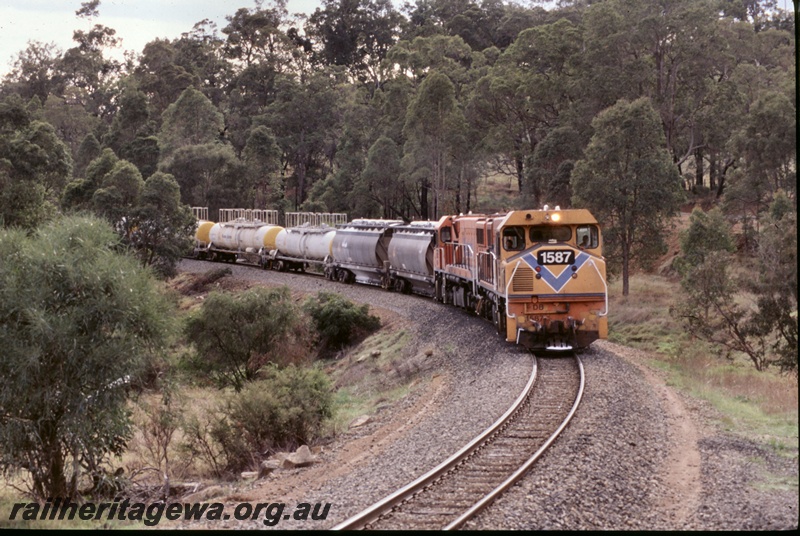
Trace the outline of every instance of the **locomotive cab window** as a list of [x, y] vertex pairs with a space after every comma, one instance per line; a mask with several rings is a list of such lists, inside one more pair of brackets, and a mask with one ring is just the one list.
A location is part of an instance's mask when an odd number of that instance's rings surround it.
[[451, 228], [449, 227], [445, 227], [440, 230], [440, 238], [441, 242], [445, 243], [447, 242], [451, 242], [452, 238], [451, 237]]
[[583, 249], [594, 249], [598, 247], [599, 243], [599, 237], [598, 228], [593, 225], [586, 225], [576, 227], [576, 244]]
[[572, 236], [572, 232], [569, 226], [556, 226], [545, 225], [541, 226], [535, 226], [530, 228], [530, 240], [535, 243], [564, 242], [569, 241]]
[[525, 249], [525, 236], [524, 229], [521, 227], [512, 226], [514, 227], [508, 227], [503, 230], [503, 235], [502, 242], [503, 246], [506, 251], [519, 251]]

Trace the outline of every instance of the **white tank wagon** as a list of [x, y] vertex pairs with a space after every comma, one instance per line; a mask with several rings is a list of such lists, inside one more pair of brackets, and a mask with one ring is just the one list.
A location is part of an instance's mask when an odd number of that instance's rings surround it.
[[258, 221], [252, 222], [241, 220], [213, 224], [208, 230], [208, 245], [199, 257], [230, 262], [235, 262], [239, 257], [263, 266], [267, 259], [270, 251], [275, 249], [275, 239], [277, 235], [283, 228], [279, 226]]
[[390, 284], [395, 291], [407, 293], [412, 292], [433, 297], [434, 272], [435, 222], [427, 221], [420, 221], [401, 226], [394, 227], [390, 229], [392, 236], [389, 243], [388, 252]]
[[275, 246], [270, 253], [270, 266], [282, 271], [291, 270], [304, 271], [308, 264], [322, 264], [331, 258], [331, 248], [336, 232], [334, 228], [327, 226], [301, 226], [297, 227], [284, 228], [275, 236]]
[[348, 283], [355, 282], [386, 287], [390, 284], [388, 269], [388, 249], [393, 227], [404, 224], [399, 220], [376, 220], [360, 219], [338, 226], [332, 246], [333, 266], [326, 266], [326, 277]]
[[207, 248], [210, 241], [209, 233], [211, 229], [214, 225], [214, 222], [203, 220], [199, 220], [195, 233], [195, 248]]

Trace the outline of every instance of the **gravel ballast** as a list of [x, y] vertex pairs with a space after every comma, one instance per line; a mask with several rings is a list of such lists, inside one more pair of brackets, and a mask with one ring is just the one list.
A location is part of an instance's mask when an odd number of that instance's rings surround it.
[[[699, 467], [684, 463], [685, 481], [676, 489], [675, 479], [684, 475], [666, 470], [672, 457], [683, 452], [675, 435], [681, 424], [663, 399], [663, 384], [654, 386], [651, 375], [642, 372], [643, 357], [637, 351], [600, 341], [582, 355], [587, 381], [583, 402], [571, 424], [530, 473], [465, 528], [521, 530], [538, 529], [787, 529], [798, 527], [797, 450], [781, 452], [717, 429], [709, 418], [710, 409], [678, 395], [698, 435], [687, 448], [698, 454]], [[425, 412], [389, 445], [360, 459], [345, 475], [332, 470], [352, 443], [369, 444], [370, 436], [396, 425], [392, 419], [422, 403], [426, 390], [420, 389], [376, 414], [368, 424], [336, 437], [320, 454], [320, 466], [331, 464], [330, 478], [303, 483], [303, 469], [275, 472], [271, 481], [294, 479], [300, 482], [281, 497], [299, 502], [332, 504], [325, 521], [282, 521], [273, 528], [329, 528], [353, 515], [440, 463], [499, 417], [519, 394], [529, 375], [531, 360], [527, 353], [501, 340], [489, 323], [429, 299], [386, 292], [376, 288], [330, 282], [314, 276], [262, 271], [243, 266], [232, 266], [232, 277], [267, 285], [287, 285], [300, 292], [335, 291], [355, 301], [392, 311], [410, 322], [414, 344], [420, 349], [431, 347], [436, 349], [424, 365], [424, 374], [441, 376], [441, 390], [424, 405]], [[236, 495], [213, 500], [276, 501], [279, 497], [268, 495], [273, 484], [260, 482], [242, 485]], [[184, 525], [188, 528], [268, 528], [260, 521], [226, 521]], [[220, 265], [184, 260], [179, 267], [182, 272], [204, 272]]]

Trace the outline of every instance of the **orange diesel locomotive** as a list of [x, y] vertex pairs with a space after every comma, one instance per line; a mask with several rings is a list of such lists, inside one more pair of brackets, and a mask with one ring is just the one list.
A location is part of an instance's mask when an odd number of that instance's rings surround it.
[[524, 210], [492, 215], [474, 214], [442, 217], [437, 223], [434, 259], [435, 296], [437, 300], [473, 311], [492, 321], [505, 339], [535, 350], [563, 350], [585, 348], [598, 338], [606, 338], [608, 305], [605, 261], [601, 254], [602, 238], [596, 219], [585, 209], [562, 210], [546, 206], [541, 210]]

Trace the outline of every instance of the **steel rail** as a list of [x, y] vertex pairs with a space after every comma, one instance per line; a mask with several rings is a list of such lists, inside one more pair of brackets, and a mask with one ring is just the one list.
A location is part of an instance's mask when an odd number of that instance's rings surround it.
[[470, 519], [482, 511], [492, 503], [496, 498], [507, 490], [525, 475], [539, 458], [568, 425], [577, 410], [583, 395], [585, 383], [585, 377], [583, 364], [577, 354], [573, 354], [578, 366], [580, 374], [580, 383], [576, 397], [572, 407], [570, 411], [559, 427], [534, 454], [507, 479], [456, 519], [445, 527], [444, 530], [454, 530], [459, 528]]
[[330, 530], [352, 530], [361, 528], [380, 517], [384, 513], [414, 494], [444, 474], [465, 459], [482, 445], [491, 435], [508, 422], [515, 413], [523, 406], [529, 395], [537, 378], [537, 359], [533, 355], [532, 373], [525, 387], [510, 408], [494, 423], [466, 445], [439, 465], [393, 493], [354, 516], [335, 526]]

